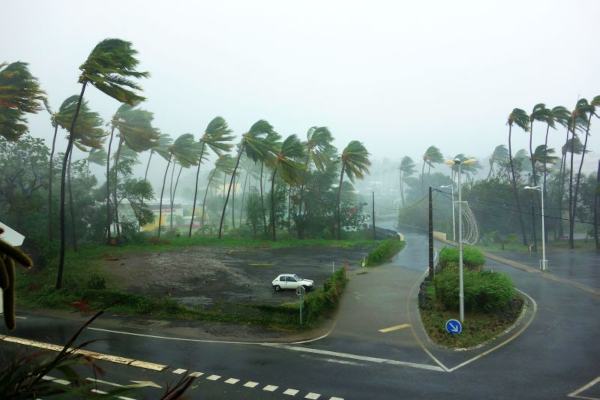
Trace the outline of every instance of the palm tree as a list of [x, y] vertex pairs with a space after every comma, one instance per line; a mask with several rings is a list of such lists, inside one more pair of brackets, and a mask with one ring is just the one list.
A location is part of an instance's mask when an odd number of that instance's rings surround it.
[[[327, 165], [331, 164], [330, 154], [335, 153], [335, 148], [331, 143], [333, 140], [333, 136], [327, 127], [318, 127], [314, 126], [309, 129], [307, 133], [307, 141], [305, 142], [306, 158], [304, 165], [304, 171], [308, 172], [310, 168], [310, 162], [312, 161], [318, 171], [323, 171]], [[302, 214], [303, 197], [305, 186], [305, 182], [302, 182], [300, 189], [300, 195], [298, 211], [299, 218]]]
[[444, 162], [444, 158], [442, 154], [439, 149], [435, 146], [430, 146], [426, 151], [422, 157], [423, 160], [423, 164], [421, 180], [422, 184], [421, 188], [423, 191], [424, 179], [424, 171], [425, 165], [429, 165], [429, 174], [431, 167], [436, 167], [432, 164], [439, 164]]
[[241, 168], [246, 170], [246, 174], [243, 187], [241, 204], [240, 209], [240, 220], [239, 224], [242, 225], [243, 221], [244, 204], [245, 198], [246, 189], [250, 182], [250, 178], [253, 177], [258, 180], [258, 176], [255, 172], [255, 169], [256, 163], [247, 157], [244, 157], [241, 161]]
[[161, 230], [162, 208], [162, 204], [167, 174], [172, 159], [175, 158], [175, 161], [181, 165], [187, 167], [194, 165], [198, 162], [197, 143], [194, 139], [192, 134], [189, 133], [180, 135], [168, 149], [169, 154], [167, 167], [164, 176], [159, 208], [159, 216], [158, 237], [160, 237]]
[[502, 164], [508, 160], [508, 151], [505, 145], [498, 145], [494, 150], [489, 160], [490, 170], [486, 179], [489, 180], [493, 171], [495, 165]]
[[242, 155], [244, 153], [255, 162], [272, 162], [274, 149], [275, 138], [278, 136], [271, 125], [266, 120], [259, 120], [253, 125], [247, 133], [242, 136], [242, 139], [238, 146], [239, 150], [234, 169], [224, 204], [219, 229], [219, 238], [222, 238], [222, 228], [224, 220], [226, 208], [236, 172]]
[[164, 154], [162, 155], [168, 154], [168, 147], [172, 144], [172, 140], [169, 134], [159, 134], [158, 142], [150, 151], [150, 156], [148, 160], [147, 167], [145, 171], [144, 180], [147, 180], [147, 176], [152, 158], [153, 154], [160, 151]]
[[208, 181], [203, 201], [203, 204], [201, 220], [201, 226], [204, 226], [205, 216], [206, 202], [207, 196], [209, 189], [213, 183], [214, 178], [218, 178], [218, 174], [221, 173], [225, 176], [233, 174], [234, 166], [234, 159], [228, 154], [224, 154], [217, 159], [215, 163], [215, 167], [209, 172], [208, 177]]
[[95, 164], [101, 166], [105, 166], [106, 164], [106, 158], [107, 154], [105, 150], [103, 148], [101, 149], [92, 148], [88, 155], [86, 159], [87, 161], [88, 169], [90, 168], [90, 164]]
[[300, 160], [305, 157], [305, 153], [304, 146], [295, 134], [287, 137], [279, 146], [276, 158], [273, 163], [273, 172], [271, 180], [271, 215], [272, 237], [273, 241], [276, 241], [275, 201], [275, 179], [278, 172], [280, 178], [291, 186], [299, 184], [302, 178], [301, 171], [305, 170], [306, 166], [303, 166]]
[[[556, 122], [564, 127], [568, 127], [568, 122], [570, 115], [569, 110], [562, 106], [555, 106], [551, 111], [546, 120], [547, 126], [544, 145], [547, 150], [548, 142], [548, 136], [550, 128], [556, 129]], [[546, 192], [547, 172], [548, 171], [544, 170], [543, 179], [543, 183], [544, 197], [546, 197]], [[562, 199], [559, 199], [560, 206], [558, 207], [562, 208]], [[562, 169], [564, 162], [560, 164]]]
[[369, 153], [362, 143], [358, 141], [351, 141], [342, 152], [341, 157], [341, 168], [340, 179], [338, 187], [337, 203], [337, 239], [341, 240], [341, 219], [340, 206], [342, 186], [344, 175], [346, 175], [351, 182], [354, 182], [354, 178], [363, 179], [365, 173], [370, 173], [368, 168], [371, 164], [369, 157]]
[[415, 172], [415, 164], [413, 160], [408, 156], [404, 156], [401, 160], [399, 168], [400, 172], [400, 191], [402, 203], [402, 207], [406, 206], [405, 205], [404, 190], [403, 191], [404, 185], [404, 179], [414, 174]]
[[535, 162], [533, 158], [533, 142], [532, 144], [533, 136], [533, 125], [534, 121], [547, 122], [549, 117], [551, 117], [552, 113], [551, 109], [547, 109], [543, 103], [538, 103], [540, 104], [535, 105], [532, 112], [529, 117], [530, 122], [529, 133], [529, 152], [531, 161], [533, 182], [533, 186], [537, 186], [536, 173], [535, 166]]
[[519, 199], [516, 183], [516, 177], [514, 169], [512, 154], [512, 130], [513, 124], [515, 124], [526, 132], [529, 130], [528, 123], [529, 125], [529, 117], [526, 112], [521, 109], [515, 108], [508, 116], [507, 124], [509, 127], [508, 143], [509, 155], [509, 161], [511, 170], [511, 174], [513, 186], [513, 190], [516, 202], [519, 221], [522, 233], [523, 244], [527, 246], [528, 244], [523, 221]]
[[0, 136], [10, 141], [15, 141], [28, 131], [27, 124], [27, 120], [24, 115], [26, 113], [37, 113], [44, 109], [41, 103], [45, 104], [48, 110], [48, 107], [45, 92], [40, 89], [38, 79], [29, 72], [28, 63], [20, 62], [15, 62], [10, 64], [4, 63], [0, 63]]
[[[118, 39], [104, 39], [92, 51], [85, 62], [80, 66], [81, 74], [77, 81], [83, 85], [72, 122], [70, 132], [74, 131], [86, 87], [88, 83], [94, 86], [99, 90], [117, 100], [132, 105], [145, 99], [136, 92], [143, 89], [130, 78], [144, 78], [150, 75], [146, 72], [140, 72], [135, 69], [139, 62], [135, 57], [137, 53], [129, 42]], [[56, 289], [61, 287], [65, 253], [65, 234], [64, 223], [65, 213], [64, 209], [65, 199], [65, 181], [66, 167], [73, 145], [73, 139], [71, 135], [63, 161], [63, 168], [61, 176], [61, 211], [60, 215], [61, 227], [61, 244]]]
[[228, 128], [227, 122], [221, 117], [217, 116], [209, 123], [200, 141], [201, 145], [199, 160], [196, 176], [196, 179], [192, 212], [192, 217], [190, 223], [188, 237], [191, 237], [193, 223], [195, 215], [196, 202], [197, 198], [198, 184], [200, 169], [204, 156], [205, 145], [208, 145], [211, 150], [220, 157], [224, 153], [228, 153], [233, 145], [229, 142], [234, 138], [231, 134], [232, 131]]

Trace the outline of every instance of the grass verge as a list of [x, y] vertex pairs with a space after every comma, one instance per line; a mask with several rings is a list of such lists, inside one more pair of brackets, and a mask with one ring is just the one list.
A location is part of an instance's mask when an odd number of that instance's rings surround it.
[[374, 250], [368, 255], [365, 261], [365, 266], [372, 267], [380, 265], [388, 261], [396, 254], [402, 250], [405, 246], [407, 242], [400, 241], [397, 237], [392, 237], [384, 241]]
[[450, 348], [468, 348], [478, 346], [495, 338], [514, 325], [521, 314], [525, 300], [518, 294], [510, 301], [509, 305], [505, 310], [489, 313], [466, 313], [462, 331], [459, 335], [448, 333], [445, 328], [446, 322], [450, 319], [459, 319], [459, 312], [447, 310], [436, 297], [435, 288], [432, 281], [426, 280], [422, 284], [419, 296], [419, 309], [422, 322], [426, 332], [432, 341], [442, 346]]

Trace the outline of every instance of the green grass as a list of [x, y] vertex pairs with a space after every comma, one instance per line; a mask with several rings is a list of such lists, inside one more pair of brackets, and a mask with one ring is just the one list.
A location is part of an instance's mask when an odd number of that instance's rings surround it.
[[432, 309], [427, 309], [419, 308], [421, 317], [425, 330], [432, 341], [442, 346], [452, 348], [466, 348], [473, 347], [487, 342], [495, 338], [514, 324], [520, 315], [524, 302], [522, 298], [518, 294], [513, 300], [509, 308], [501, 312], [491, 313], [466, 313], [461, 334], [451, 334], [446, 331], [445, 326], [446, 322], [450, 319], [459, 319], [459, 313], [454, 311], [445, 310], [442, 304], [435, 298], [435, 289], [433, 283], [429, 283], [425, 291], [429, 295], [430, 299], [427, 303]]
[[[595, 251], [595, 243], [593, 238], [589, 238], [587, 242], [583, 239], [578, 239], [574, 241], [575, 249], [569, 249], [567, 240], [561, 240], [549, 241], [546, 245], [547, 251], [581, 251], [585, 252], [590, 251]], [[504, 245], [504, 251], [500, 243], [495, 243], [487, 245], [483, 245], [479, 244], [471, 246], [484, 252], [488, 252], [492, 253], [497, 252], [507, 252], [528, 253], [528, 247], [524, 246], [521, 241], [508, 243]], [[537, 250], [541, 255], [542, 249], [541, 238], [538, 238]]]

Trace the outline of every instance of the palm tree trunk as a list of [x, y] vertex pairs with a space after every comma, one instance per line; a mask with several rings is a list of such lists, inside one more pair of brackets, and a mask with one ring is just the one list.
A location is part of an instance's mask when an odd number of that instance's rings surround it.
[[61, 240], [59, 256], [59, 261], [57, 279], [55, 287], [57, 290], [61, 288], [65, 257], [66, 244], [65, 225], [65, 191], [67, 163], [73, 147], [74, 140], [74, 136], [73, 134], [76, 121], [79, 113], [85, 90], [88, 81], [85, 78], [82, 84], [82, 91], [81, 91], [76, 109], [71, 125], [68, 145], [63, 160], [63, 164], [61, 172], [61, 183], [60, 206], [60, 228]]
[[289, 185], [288, 194], [288, 205], [287, 220], [288, 234], [291, 234], [291, 197], [292, 187], [293, 186]]
[[588, 121], [588, 124], [586, 128], [585, 137], [581, 158], [576, 181], [574, 198], [573, 209], [573, 220], [571, 223], [574, 227], [574, 222], [577, 205], [577, 200], [579, 192], [581, 173], [586, 151], [589, 134], [590, 127], [591, 123], [591, 119], [593, 114], [591, 111]]
[[162, 220], [162, 206], [164, 191], [168, 170], [171, 162], [172, 154], [171, 152], [168, 162], [167, 167], [165, 171], [161, 193], [159, 209], [158, 231], [158, 236], [160, 239]]
[[536, 174], [535, 165], [535, 160], [533, 154], [532, 144], [533, 132], [533, 120], [530, 124], [530, 138], [529, 145], [531, 162], [532, 166], [533, 186], [537, 186]]
[[245, 148], [245, 143], [243, 143], [240, 149], [232, 175], [232, 177], [227, 194], [223, 208], [223, 211], [221, 217], [218, 237], [219, 237], [220, 240], [222, 236], [222, 228], [224, 220], [226, 208], [234, 177], [240, 161], [241, 156]]
[[173, 229], [173, 205], [174, 201], [173, 184], [176, 163], [174, 160], [174, 165], [172, 171], [170, 183], [170, 194], [169, 192], [170, 198], [170, 230], [172, 233]]
[[401, 170], [400, 177], [400, 188], [401, 194], [402, 206], [404, 209], [405, 205], [405, 201], [403, 189], [403, 176], [404, 174]]
[[423, 164], [421, 178], [422, 183], [421, 188], [421, 192], [423, 192], [424, 188], [424, 170], [426, 163], [424, 160]]
[[180, 176], [182, 172], [183, 166], [181, 166], [176, 180], [175, 185], [172, 196], [171, 211], [171, 231], [173, 228], [172, 229], [173, 222], [173, 213], [174, 201], [178, 184], [180, 177]]
[[573, 118], [572, 140], [571, 147], [570, 167], [569, 184], [569, 233], [568, 244], [570, 249], [574, 249], [574, 210], [573, 187], [573, 177], [574, 155], [574, 149], [576, 126], [576, 118]]
[[260, 184], [260, 185], [261, 207], [263, 216], [263, 223], [265, 236], [269, 235], [268, 234], [268, 229], [266, 219], [266, 211], [264, 206], [263, 191], [263, 178], [264, 162], [261, 163]]
[[486, 179], [487, 180], [489, 180], [493, 171], [494, 162], [493, 158], [491, 161], [490, 159], [490, 170]]
[[205, 226], [204, 225], [205, 218], [205, 212], [206, 200], [209, 189], [215, 174], [212, 174], [212, 175], [209, 179], [206, 189], [203, 201], [202, 213], [201, 218], [201, 227]]
[[111, 219], [112, 221], [110, 210], [110, 156], [112, 143], [114, 135], [115, 125], [113, 124], [111, 131], [111, 136], [109, 142], [107, 154], [107, 171], [106, 194], [107, 218], [107, 245], [111, 246]]
[[233, 179], [233, 183], [232, 202], [232, 207], [231, 205], [232, 213], [232, 229], [235, 229], [235, 213], [234, 215], [235, 209], [235, 203], [236, 183], [236, 178], [234, 174]]
[[337, 229], [336, 227], [337, 233], [337, 239], [341, 241], [341, 225], [340, 206], [341, 194], [341, 190], [345, 168], [345, 164], [342, 164], [342, 166], [339, 183], [337, 197], [337, 208], [336, 206], [337, 214]]
[[528, 244], [523, 221], [519, 199], [516, 183], [516, 176], [514, 170], [512, 155], [512, 146], [511, 139], [512, 129], [512, 125], [509, 125], [509, 138], [508, 142], [509, 148], [509, 159], [512, 177], [513, 189], [515, 197], [517, 207], [517, 211], [521, 229], [523, 242], [524, 246], [527, 246]]
[[195, 191], [193, 204], [191, 222], [190, 221], [189, 232], [188, 237], [191, 237], [193, 224], [195, 213], [197, 197], [200, 168], [202, 163], [203, 155], [205, 147], [205, 143], [203, 140], [200, 155], [199, 162], [197, 170], [195, 187]]
[[48, 204], [48, 237], [50, 242], [54, 241], [53, 240], [52, 213], [52, 193], [53, 171], [53, 156], [54, 156], [56, 140], [58, 128], [58, 124], [56, 124], [55, 129], [50, 157], [49, 164], [49, 184], [48, 189], [49, 187]]
[[[542, 189], [543, 193], [543, 199], [547, 199], [546, 187], [547, 179], [547, 171], [546, 164], [544, 164], [543, 177], [543, 185]], [[545, 137], [544, 148], [544, 163], [547, 163], [548, 160], [547, 155], [547, 147], [548, 137], [550, 126], [548, 123]], [[545, 226], [548, 227], [547, 220], [546, 216], [544, 216], [545, 222]], [[545, 235], [546, 241], [548, 241], [548, 235]]]
[[[600, 221], [599, 217], [600, 199], [600, 191], [597, 189], [595, 193], [594, 200], [594, 235], [596, 247], [597, 250], [600, 250], [600, 245], [598, 231], [598, 224]], [[600, 159], [598, 163], [597, 180], [597, 188], [600, 188]]]
[[[303, 196], [305, 187], [305, 183], [308, 173], [308, 164], [310, 160], [310, 151], [305, 161], [304, 170], [304, 175], [302, 183], [300, 189], [300, 195], [298, 207], [298, 222], [299, 226], [304, 224], [299, 220], [303, 217], [302, 216]], [[303, 239], [303, 227], [302, 229], [298, 229], [299, 239]]]
[[276, 241], [276, 233], [275, 212], [275, 194], [274, 190], [275, 188], [275, 178], [277, 170], [277, 166], [275, 166], [272, 177], [271, 181], [271, 217], [272, 233], [272, 237], [273, 241]]
[[251, 173], [252, 169], [252, 167], [250, 167], [247, 172], [243, 188], [242, 200], [241, 205], [240, 216], [240, 220], [239, 225], [241, 226], [243, 222], [243, 217], [245, 194], [246, 189], [250, 173]]
[[69, 196], [69, 208], [71, 220], [71, 225], [72, 243], [74, 252], [78, 252], [77, 237], [75, 218], [74, 205], [72, 192], [71, 177], [71, 164], [72, 152], [69, 158], [67, 170], [67, 177]]
[[120, 158], [120, 154], [123, 142], [123, 137], [120, 137], [115, 158], [114, 170], [115, 172], [115, 179], [113, 191], [114, 216], [115, 220], [117, 236], [117, 242], [120, 243], [120, 233], [121, 235], [120, 227], [118, 211], [118, 200], [117, 196], [118, 176], [118, 163]]
[[147, 176], [151, 160], [152, 157], [154, 153], [154, 151], [152, 148], [150, 155], [145, 173], [144, 180], [147, 180]]

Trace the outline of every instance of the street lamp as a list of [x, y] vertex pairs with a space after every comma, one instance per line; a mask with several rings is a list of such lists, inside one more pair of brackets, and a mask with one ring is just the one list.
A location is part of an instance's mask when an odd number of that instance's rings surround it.
[[456, 232], [455, 213], [455, 209], [454, 192], [453, 187], [454, 187], [453, 183], [450, 185], [446, 185], [439, 187], [442, 188], [451, 188], [452, 204], [452, 210], [453, 230], [453, 241], [456, 241]]
[[463, 260], [462, 237], [462, 207], [461, 184], [461, 165], [469, 165], [478, 161], [474, 158], [471, 158], [466, 160], [462, 160], [456, 157], [454, 160], [448, 160], [444, 162], [450, 166], [457, 165], [458, 167], [458, 173], [459, 213], [459, 223], [458, 221], [459, 231], [458, 239], [459, 247], [459, 300], [460, 322], [464, 322], [464, 291], [463, 268]]
[[527, 186], [524, 187], [525, 190], [535, 190], [541, 192], [541, 207], [542, 229], [542, 260], [540, 260], [540, 268], [543, 272], [547, 270], [547, 264], [545, 248], [545, 223], [544, 218], [545, 220], [544, 209], [544, 193], [543, 188], [538, 185], [533, 187]]

